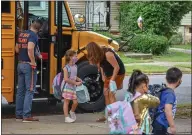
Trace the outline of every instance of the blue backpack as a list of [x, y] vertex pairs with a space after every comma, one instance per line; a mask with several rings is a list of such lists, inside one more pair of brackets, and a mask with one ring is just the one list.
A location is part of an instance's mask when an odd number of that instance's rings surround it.
[[[62, 97], [62, 92], [63, 88], [62, 90], [61, 85], [64, 77], [64, 73], [62, 68], [62, 71], [55, 76], [53, 80], [52, 86], [53, 90], [53, 94], [56, 99], [60, 100], [64, 99]], [[71, 71], [70, 66], [68, 65], [64, 66], [67, 68], [68, 74], [70, 77]]]
[[[163, 85], [159, 84], [152, 84], [154, 85], [149, 85], [149, 94], [150, 94], [159, 98], [160, 101], [161, 97], [161, 93], [166, 90], [166, 91], [173, 92], [173, 90], [169, 88], [167, 88], [166, 84], [161, 84]], [[149, 108], [149, 114], [151, 118], [152, 122], [162, 113], [158, 113], [157, 111], [158, 107], [156, 108]]]

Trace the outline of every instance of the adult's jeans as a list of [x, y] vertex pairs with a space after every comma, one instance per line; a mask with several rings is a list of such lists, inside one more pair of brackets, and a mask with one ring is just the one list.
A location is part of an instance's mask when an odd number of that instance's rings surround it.
[[[18, 77], [18, 87], [16, 97], [16, 118], [26, 118], [31, 117], [32, 102], [35, 88], [36, 86], [37, 73], [36, 69], [32, 69], [30, 65], [31, 64], [25, 63], [19, 63], [17, 67]], [[32, 87], [32, 90], [29, 89]], [[33, 75], [33, 80], [32, 78]]]

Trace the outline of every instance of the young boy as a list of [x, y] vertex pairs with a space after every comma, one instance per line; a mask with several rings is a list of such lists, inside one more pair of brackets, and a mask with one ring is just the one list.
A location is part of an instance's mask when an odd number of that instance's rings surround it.
[[[176, 112], [176, 105], [177, 101], [176, 100], [176, 96], [174, 90], [181, 84], [182, 80], [182, 73], [179, 68], [174, 67], [169, 69], [168, 70], [166, 74], [167, 88], [167, 89], [163, 91], [162, 92], [160, 96], [160, 104], [157, 109], [156, 119], [154, 121], [152, 125], [153, 127], [153, 133], [157, 135], [157, 134], [162, 135], [169, 133], [170, 134], [174, 134], [176, 133], [176, 129], [174, 121], [174, 117]], [[171, 90], [166, 90], [169, 89]]]

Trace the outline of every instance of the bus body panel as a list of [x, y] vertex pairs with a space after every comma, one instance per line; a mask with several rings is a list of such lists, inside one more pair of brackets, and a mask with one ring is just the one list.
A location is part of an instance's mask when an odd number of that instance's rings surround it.
[[15, 65], [15, 2], [11, 1], [10, 4], [10, 13], [3, 13], [1, 14], [2, 18], [2, 38], [1, 36], [2, 50], [1, 49], [2, 59], [2, 74], [1, 78], [2, 80], [2, 87], [1, 89], [2, 95], [7, 101], [8, 102], [14, 102], [14, 83]]

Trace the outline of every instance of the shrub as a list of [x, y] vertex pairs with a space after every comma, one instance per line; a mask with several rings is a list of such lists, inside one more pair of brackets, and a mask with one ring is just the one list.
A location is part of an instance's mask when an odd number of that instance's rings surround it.
[[169, 40], [169, 45], [178, 45], [182, 44], [183, 40], [182, 34], [180, 33], [177, 34], [172, 36]]
[[180, 25], [183, 16], [191, 11], [192, 7], [192, 2], [190, 1], [163, 1], [165, 2], [157, 1], [123, 1], [125, 2], [121, 2], [119, 11], [120, 15], [119, 14], [118, 18], [120, 22], [120, 32], [124, 35], [122, 36], [126, 36], [131, 32], [136, 32], [137, 34], [138, 29], [139, 29], [137, 25], [137, 20], [139, 16], [142, 16], [143, 20], [143, 25], [144, 29], [149, 30], [157, 35], [161, 35], [165, 36], [169, 38], [173, 35], [175, 31], [177, 31]]
[[164, 53], [167, 52], [168, 48], [169, 48], [168, 39], [166, 37], [162, 36], [155, 35], [149, 34], [138, 34], [140, 35], [136, 35], [130, 42], [130, 49], [135, 52], [150, 53], [154, 54], [155, 55], [159, 55]]

